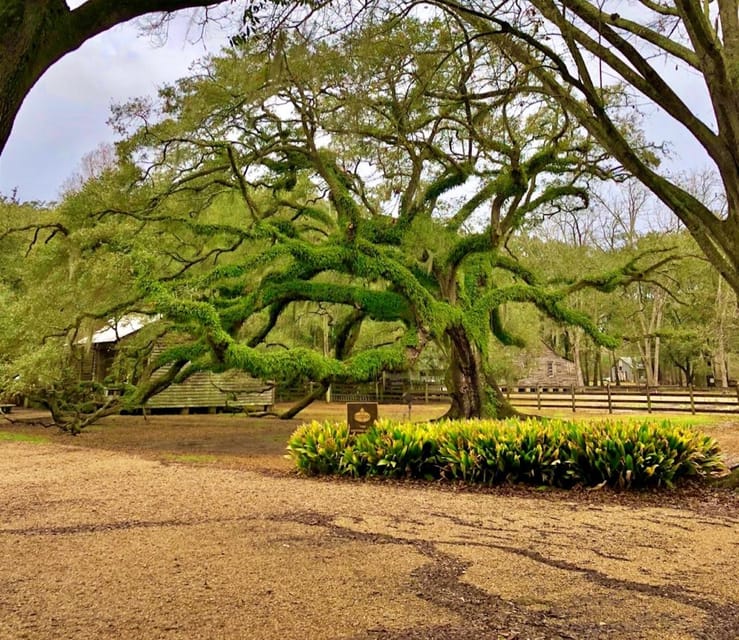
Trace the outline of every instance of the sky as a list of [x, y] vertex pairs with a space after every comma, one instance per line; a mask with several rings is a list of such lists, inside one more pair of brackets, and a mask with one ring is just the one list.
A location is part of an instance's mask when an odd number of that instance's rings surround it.
[[[15, 189], [20, 200], [53, 201], [59, 198], [61, 185], [77, 170], [82, 157], [103, 143], [115, 141], [116, 135], [106, 123], [111, 105], [138, 96], [155, 95], [158, 86], [186, 75], [191, 62], [205, 55], [217, 52], [225, 41], [225, 33], [211, 29], [206, 40], [194, 41], [186, 20], [175, 21], [165, 43], [159, 47], [148, 38], [139, 36], [139, 28], [135, 22], [116, 27], [86, 43], [51, 67], [31, 91], [21, 108], [8, 143], [0, 159], [0, 194], [8, 195]], [[652, 112], [645, 123], [647, 136], [655, 142], [667, 141], [673, 154], [667, 164], [671, 170], [702, 169], [709, 165], [706, 156], [685, 133], [666, 116]], [[702, 118], [710, 117], [710, 109], [703, 95], [702, 78], [689, 72], [666, 69], [665, 73]]]
[[8, 195], [17, 187], [19, 200], [53, 201], [58, 199], [62, 183], [75, 172], [82, 157], [103, 143], [115, 141], [116, 136], [107, 123], [111, 105], [134, 97], [155, 94], [158, 86], [185, 76], [191, 63], [209, 53], [216, 53], [225, 40], [224, 33], [211, 32], [206, 42], [189, 42], [196, 39], [188, 31], [188, 21], [181, 20], [172, 27], [165, 43], [160, 47], [149, 38], [138, 36], [139, 29], [135, 22], [116, 27], [89, 41], [51, 67], [32, 89], [22, 106], [7, 145], [0, 159], [0, 194]]

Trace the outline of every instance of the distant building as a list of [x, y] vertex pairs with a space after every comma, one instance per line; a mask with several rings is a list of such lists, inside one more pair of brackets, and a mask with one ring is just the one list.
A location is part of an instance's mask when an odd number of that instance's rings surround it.
[[81, 348], [82, 354], [79, 360], [79, 375], [82, 380], [90, 380], [103, 383], [110, 373], [116, 356], [119, 344], [123, 339], [138, 332], [145, 326], [159, 319], [159, 316], [132, 313], [126, 315], [119, 319], [111, 319], [101, 328], [88, 337], [84, 337], [77, 342], [77, 346]]
[[[213, 409], [258, 407], [265, 411], [274, 404], [274, 384], [256, 379], [241, 371], [232, 370], [220, 373], [201, 371], [195, 372], [182, 382], [172, 384], [149, 399], [145, 405], [144, 409]], [[141, 314], [128, 314], [117, 320], [111, 320], [90, 337], [79, 340], [77, 344], [79, 375], [81, 380], [94, 381], [106, 385], [106, 393], [113, 393], [126, 380], [116, 380], [113, 365], [121, 347], [144, 327], [159, 320], [159, 316], [149, 316]], [[152, 356], [162, 352], [164, 345], [157, 341], [152, 351]]]
[[631, 357], [620, 357], [617, 361], [615, 366], [611, 368], [611, 382], [614, 383], [618, 382], [635, 383], [644, 379], [644, 364]]
[[522, 388], [539, 386], [544, 387], [566, 387], [577, 385], [577, 372], [575, 363], [559, 355], [542, 342], [538, 352], [523, 358], [520, 364], [526, 373], [514, 383], [514, 386]]

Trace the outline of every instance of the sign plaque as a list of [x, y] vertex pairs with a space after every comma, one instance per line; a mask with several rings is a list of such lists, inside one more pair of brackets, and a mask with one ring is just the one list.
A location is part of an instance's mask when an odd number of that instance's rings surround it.
[[378, 403], [374, 402], [349, 402], [347, 405], [347, 421], [349, 426], [350, 432], [361, 432], [374, 425], [378, 417]]

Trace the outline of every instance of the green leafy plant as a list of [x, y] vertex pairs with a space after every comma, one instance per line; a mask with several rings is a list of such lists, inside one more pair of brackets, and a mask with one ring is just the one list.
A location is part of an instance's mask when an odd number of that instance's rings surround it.
[[339, 424], [328, 421], [324, 422], [315, 421], [298, 428], [291, 437], [288, 443], [289, 454], [293, 459], [300, 471], [311, 475], [339, 473], [343, 468], [342, 463], [345, 453], [350, 444], [349, 427], [345, 424]]
[[387, 421], [379, 421], [376, 425], [355, 437], [354, 441], [347, 451], [342, 462], [342, 472], [355, 476], [366, 475], [378, 475], [392, 477], [404, 477], [431, 478], [435, 477], [437, 438], [433, 426], [426, 424], [400, 424]]
[[717, 475], [725, 471], [716, 441], [686, 426], [646, 421], [614, 421], [587, 423], [562, 420], [511, 420], [504, 421], [485, 420], [414, 424], [381, 421], [364, 433], [351, 435], [346, 425], [328, 422], [306, 425], [297, 430], [290, 439], [288, 449], [299, 470], [308, 473], [325, 473], [355, 476], [376, 476], [455, 480], [481, 484], [519, 483], [561, 487], [606, 485], [621, 489], [668, 486], [688, 477], [701, 478]]

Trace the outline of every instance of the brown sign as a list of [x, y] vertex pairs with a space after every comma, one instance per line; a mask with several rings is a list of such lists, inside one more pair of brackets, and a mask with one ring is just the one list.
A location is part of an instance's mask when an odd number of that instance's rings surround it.
[[351, 432], [364, 431], [369, 427], [375, 424], [378, 417], [378, 404], [375, 402], [351, 402], [347, 404], [347, 420]]

